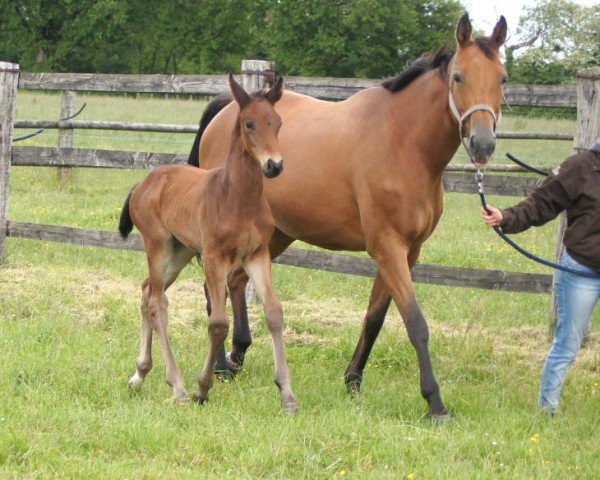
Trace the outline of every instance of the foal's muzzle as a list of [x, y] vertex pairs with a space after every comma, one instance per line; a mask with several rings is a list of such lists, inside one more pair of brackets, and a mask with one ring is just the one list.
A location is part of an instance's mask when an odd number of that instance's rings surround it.
[[268, 178], [273, 178], [278, 176], [283, 170], [283, 160], [280, 160], [277, 162], [272, 159], [268, 159], [263, 165], [262, 169], [264, 175]]

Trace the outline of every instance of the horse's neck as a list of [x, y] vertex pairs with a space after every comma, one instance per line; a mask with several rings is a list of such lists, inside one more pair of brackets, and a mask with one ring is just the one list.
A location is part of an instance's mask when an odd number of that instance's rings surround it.
[[261, 169], [257, 162], [246, 152], [239, 131], [239, 126], [237, 126], [233, 133], [228, 156], [222, 168], [221, 175], [222, 187], [225, 193], [227, 200], [233, 202], [237, 205], [247, 207], [253, 205], [261, 199], [263, 192], [263, 182]]
[[396, 111], [396, 118], [400, 121], [411, 121], [413, 131], [411, 137], [415, 145], [418, 145], [419, 151], [426, 168], [436, 175], [441, 175], [446, 167], [453, 157], [460, 145], [458, 127], [449, 109], [448, 102], [448, 91], [449, 87], [446, 79], [440, 78], [439, 68], [429, 72], [402, 91], [392, 95], [392, 106]]

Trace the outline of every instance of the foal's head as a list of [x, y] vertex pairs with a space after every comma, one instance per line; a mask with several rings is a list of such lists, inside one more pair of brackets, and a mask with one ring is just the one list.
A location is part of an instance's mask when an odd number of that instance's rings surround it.
[[449, 103], [453, 114], [459, 124], [461, 138], [473, 162], [482, 165], [488, 163], [495, 149], [496, 141], [496, 130], [501, 112], [502, 89], [507, 80], [506, 72], [500, 60], [499, 50], [506, 40], [507, 26], [505, 18], [501, 16], [490, 36], [472, 39], [472, 28], [468, 14], [464, 14], [458, 22], [456, 32], [457, 50], [450, 65], [449, 78], [450, 85]]
[[274, 105], [281, 97], [283, 80], [281, 76], [275, 86], [265, 93], [256, 93], [251, 96], [240, 86], [230, 73], [229, 78], [229, 85], [233, 97], [238, 104], [240, 109], [238, 120], [240, 132], [245, 151], [256, 161], [260, 164], [264, 175], [269, 178], [278, 176], [283, 171], [283, 161], [280, 153], [277, 136], [282, 123], [281, 119], [274, 109]]

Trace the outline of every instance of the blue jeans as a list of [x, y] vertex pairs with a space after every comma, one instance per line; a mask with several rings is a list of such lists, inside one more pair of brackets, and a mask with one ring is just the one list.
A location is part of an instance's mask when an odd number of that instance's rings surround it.
[[[558, 270], [556, 280], [557, 324], [554, 339], [546, 360], [542, 375], [539, 407], [553, 414], [557, 412], [560, 394], [566, 375], [578, 352], [591, 319], [592, 312], [600, 296], [600, 274], [596, 279]], [[595, 273], [591, 269], [577, 262], [565, 251], [560, 264], [576, 271]]]

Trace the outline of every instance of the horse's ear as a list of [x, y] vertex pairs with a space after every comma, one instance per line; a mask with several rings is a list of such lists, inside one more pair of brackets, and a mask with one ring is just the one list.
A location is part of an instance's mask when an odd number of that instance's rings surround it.
[[507, 24], [506, 20], [504, 16], [500, 16], [499, 20], [495, 26], [493, 31], [489, 38], [496, 47], [498, 49], [503, 45], [506, 40], [507, 34]]
[[462, 15], [457, 24], [456, 31], [456, 38], [458, 46], [462, 48], [466, 47], [471, 41], [472, 30], [472, 26], [469, 17], [468, 12]]
[[236, 101], [239, 105], [241, 111], [251, 100], [250, 95], [236, 82], [232, 74], [230, 73], [228, 78], [230, 90], [232, 95]]
[[283, 91], [283, 77], [279, 77], [277, 83], [266, 93], [265, 97], [271, 104], [275, 104], [281, 98]]

